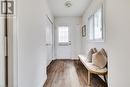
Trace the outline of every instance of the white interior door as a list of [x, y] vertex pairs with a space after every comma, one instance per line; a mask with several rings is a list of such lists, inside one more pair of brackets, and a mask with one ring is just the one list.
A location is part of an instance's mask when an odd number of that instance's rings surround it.
[[46, 41], [47, 55], [48, 60], [47, 63], [48, 61], [48, 65], [51, 61], [53, 57], [53, 24], [49, 18], [47, 16], [46, 21]]
[[71, 57], [71, 44], [70, 31], [70, 29], [71, 31], [70, 26], [57, 26], [56, 35], [57, 39], [56, 37], [57, 41], [56, 39], [56, 48], [57, 52], [56, 50], [57, 53], [56, 54], [57, 58], [62, 59], [70, 59]]

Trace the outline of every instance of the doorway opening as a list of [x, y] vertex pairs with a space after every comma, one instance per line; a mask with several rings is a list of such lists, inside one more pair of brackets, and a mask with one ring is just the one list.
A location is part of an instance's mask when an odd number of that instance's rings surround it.
[[[55, 82], [56, 80], [57, 84], [50, 82], [47, 78], [47, 81], [44, 86], [45, 87], [49, 86], [50, 84], [58, 87], [63, 84], [67, 87], [73, 87], [75, 84], [72, 82], [75, 81], [77, 87], [88, 87], [86, 86], [93, 87], [107, 87], [107, 72], [108, 74], [107, 65], [107, 54], [106, 50], [102, 44], [103, 42], [104, 44], [105, 34], [105, 27], [104, 4], [104, 0], [94, 1], [96, 0], [76, 0], [78, 1], [70, 0], [48, 0], [48, 4], [53, 16], [54, 16], [54, 44], [54, 49], [55, 55], [52, 61], [48, 66], [47, 73], [49, 79], [52, 78]], [[69, 72], [78, 73], [72, 76]], [[59, 81], [54, 79], [64, 79], [64, 81]], [[54, 71], [51, 72], [54, 68], [57, 73], [53, 72]], [[94, 83], [99, 84], [98, 86], [94, 86]], [[90, 68], [89, 63], [91, 63], [91, 67], [93, 67], [94, 68]], [[82, 70], [86, 72], [86, 74], [83, 74]], [[83, 79], [81, 75], [81, 73], [84, 77]], [[58, 66], [61, 69], [57, 69]], [[71, 80], [68, 83], [67, 80]], [[77, 68], [78, 69], [80, 70], [78, 72]], [[103, 72], [97, 72], [99, 71], [98, 70]], [[95, 79], [94, 81], [91, 79]], [[54, 76], [50, 75], [53, 74]]]

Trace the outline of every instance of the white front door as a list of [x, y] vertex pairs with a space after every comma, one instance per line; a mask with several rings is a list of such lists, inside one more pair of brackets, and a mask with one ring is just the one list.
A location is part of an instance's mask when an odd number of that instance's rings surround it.
[[46, 30], [46, 45], [47, 51], [46, 49], [47, 53], [47, 57], [48, 61], [47, 60], [48, 64], [51, 62], [51, 61], [53, 57], [53, 25], [51, 21], [47, 16], [46, 18], [46, 28], [45, 26]]
[[57, 26], [57, 28], [55, 29], [57, 29], [55, 34], [56, 38], [56, 49], [55, 47], [56, 51], [56, 57], [60, 59], [70, 59], [71, 57], [71, 44], [70, 31], [70, 29], [71, 31], [70, 26]]

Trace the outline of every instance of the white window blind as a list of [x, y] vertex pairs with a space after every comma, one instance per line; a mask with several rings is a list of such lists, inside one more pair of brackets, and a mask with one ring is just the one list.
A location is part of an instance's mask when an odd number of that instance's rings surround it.
[[99, 8], [95, 13], [88, 18], [88, 23], [89, 27], [88, 25], [89, 35], [89, 40], [102, 40], [103, 38], [103, 19], [102, 8]]
[[102, 12], [101, 7], [94, 15], [94, 28], [95, 26], [94, 31], [94, 39], [102, 39]]

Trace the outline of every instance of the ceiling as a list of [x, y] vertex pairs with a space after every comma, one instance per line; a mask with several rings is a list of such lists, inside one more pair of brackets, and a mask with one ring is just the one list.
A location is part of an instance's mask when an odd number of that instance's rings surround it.
[[93, 1], [91, 0], [71, 0], [72, 4], [72, 6], [68, 8], [69, 7], [65, 7], [64, 3], [65, 5], [65, 0], [48, 0], [48, 3], [52, 13], [54, 16], [82, 16], [84, 12], [88, 5], [89, 5], [90, 1]]

